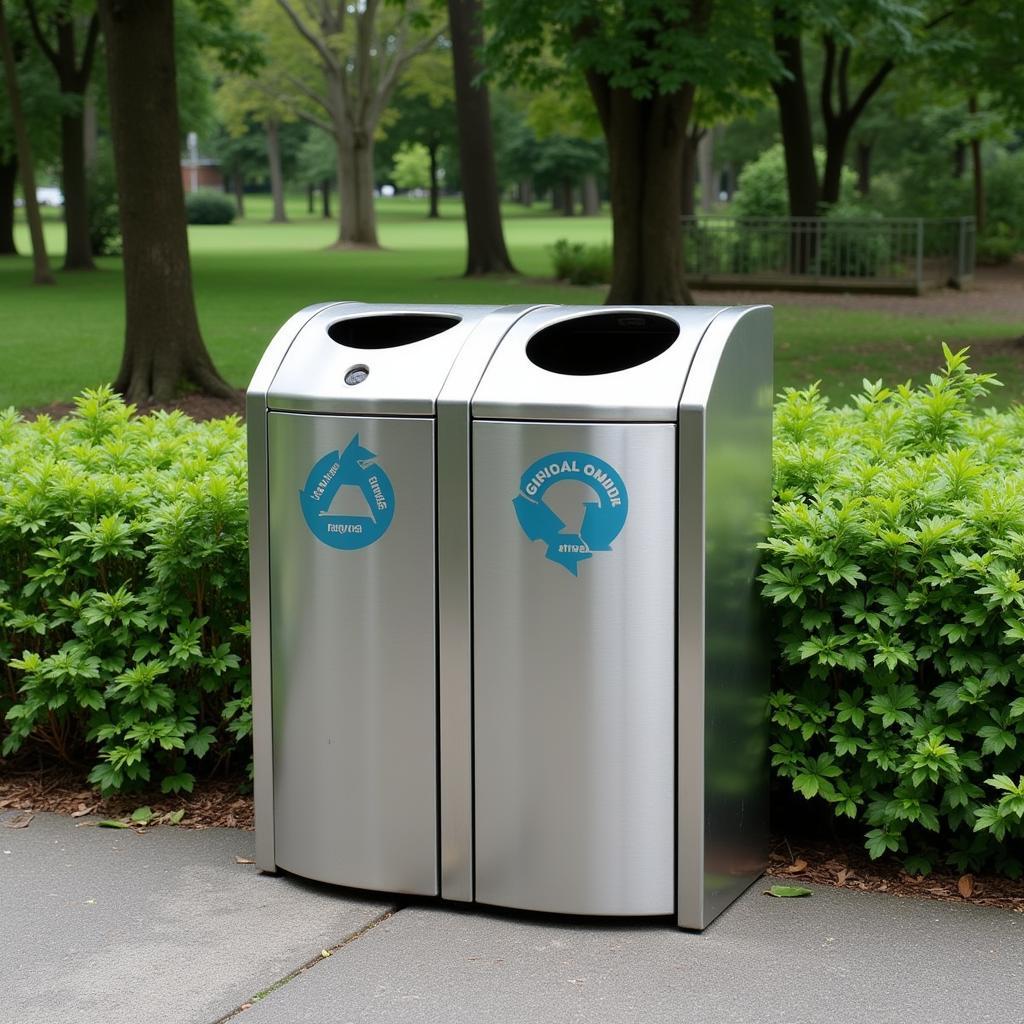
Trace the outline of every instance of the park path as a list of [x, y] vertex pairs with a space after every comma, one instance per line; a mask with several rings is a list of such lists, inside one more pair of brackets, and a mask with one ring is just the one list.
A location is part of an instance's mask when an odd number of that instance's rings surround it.
[[0, 1024], [110, 1024], [223, 1024], [273, 1024], [393, 1022], [404, 1024], [589, 1024], [666, 1021], [675, 1024], [815, 1024], [828, 1019], [848, 1024], [1018, 1024], [1024, 1016], [1024, 913], [815, 887], [810, 899], [770, 899], [758, 884], [701, 935], [681, 933], [665, 920], [610, 922], [486, 911], [341, 890], [289, 878], [260, 876], [252, 863], [253, 833], [230, 829], [111, 831], [55, 814], [37, 814], [26, 828], [4, 828], [6, 812], [0, 816]]

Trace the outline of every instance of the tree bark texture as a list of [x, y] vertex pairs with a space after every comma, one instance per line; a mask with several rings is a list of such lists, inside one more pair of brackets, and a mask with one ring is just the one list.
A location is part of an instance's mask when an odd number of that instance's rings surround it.
[[379, 248], [374, 203], [374, 187], [373, 164], [374, 142], [371, 134], [360, 132], [351, 134], [346, 130], [340, 133], [336, 149], [338, 165], [338, 185], [340, 209], [340, 232], [337, 246], [347, 248]]
[[288, 221], [285, 208], [284, 185], [281, 158], [279, 132], [279, 122], [274, 119], [268, 119], [265, 124], [269, 173], [272, 197], [272, 211], [271, 223], [284, 223]]
[[488, 90], [478, 79], [482, 71], [477, 55], [483, 41], [480, 0], [448, 0], [449, 23], [453, 58], [456, 116], [459, 145], [459, 157], [468, 244], [466, 276], [515, 272], [505, 242], [500, 212], [499, 193]]
[[438, 172], [438, 144], [433, 143], [427, 146], [429, 158], [429, 202], [428, 219], [436, 219], [440, 218], [439, 203], [439, 196], [440, 192]]
[[229, 396], [235, 394], [217, 372], [203, 342], [196, 314], [190, 268], [184, 199], [180, 173], [180, 133], [177, 106], [174, 40], [174, 0], [100, 0], [100, 16], [106, 41], [109, 107], [123, 242], [126, 314], [125, 347], [115, 386], [130, 402], [170, 400], [184, 384], [214, 395]]
[[15, 138], [17, 157], [33, 252], [33, 284], [55, 284], [46, 251], [41, 219], [36, 193], [36, 186], [30, 139], [22, 111], [16, 63], [6, 21], [3, 0], [0, 0], [0, 54], [4, 66], [9, 114]]
[[61, 179], [64, 202], [66, 242], [63, 270], [95, 270], [90, 240], [85, 129], [85, 97], [91, 73], [99, 28], [98, 17], [93, 13], [88, 26], [81, 61], [77, 52], [74, 18], [69, 5], [59, 9], [52, 19], [55, 26], [56, 46], [52, 45], [51, 37], [39, 20], [34, 3], [30, 0], [26, 5], [33, 32], [39, 47], [56, 72], [65, 106], [61, 119]]
[[676, 94], [659, 94], [640, 100], [626, 90], [611, 87], [606, 78], [590, 71], [587, 78], [608, 143], [613, 234], [613, 273], [607, 304], [658, 304], [675, 305], [692, 303], [692, 297], [684, 281], [683, 266], [680, 181], [683, 173], [683, 151], [687, 138], [687, 125], [693, 104], [694, 86], [687, 82]]
[[0, 256], [11, 255], [18, 255], [13, 233], [14, 227], [14, 202], [18, 173], [17, 158], [12, 155], [6, 158], [0, 159]]

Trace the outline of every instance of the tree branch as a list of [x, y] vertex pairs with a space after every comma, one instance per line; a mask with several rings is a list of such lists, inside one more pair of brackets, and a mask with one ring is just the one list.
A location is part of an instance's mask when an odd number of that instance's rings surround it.
[[278, 4], [285, 12], [298, 32], [314, 49], [325, 63], [332, 68], [338, 67], [335, 56], [329, 48], [315, 33], [311, 32], [299, 15], [288, 0], [277, 0]]
[[847, 114], [849, 107], [849, 64], [851, 53], [851, 46], [846, 44], [841, 51], [837, 76], [840, 110], [842, 117]]
[[885, 79], [896, 65], [890, 58], [883, 63], [861, 91], [847, 115], [851, 124], [858, 118], [870, 100], [882, 85]]
[[[291, 85], [303, 95], [324, 109], [327, 114], [332, 117], [334, 113], [325, 99], [314, 90], [307, 86], [299, 79], [287, 72], [284, 77]], [[267, 95], [272, 97], [279, 98], [279, 94], [267, 87], [261, 86], [261, 90]]]
[[833, 84], [836, 52], [835, 41], [831, 35], [826, 33], [823, 37], [823, 43], [825, 51], [825, 60], [822, 74], [821, 87], [821, 106], [824, 123], [827, 127], [833, 124], [836, 119], [832, 99]]
[[60, 62], [57, 52], [51, 47], [40, 26], [34, 0], [26, 0], [25, 4], [29, 17], [30, 26], [37, 43], [47, 59], [58, 72], [60, 72]]
[[99, 22], [97, 13], [93, 13], [88, 27], [86, 41], [83, 51], [81, 65], [78, 71], [79, 80], [83, 91], [89, 80], [99, 34]]

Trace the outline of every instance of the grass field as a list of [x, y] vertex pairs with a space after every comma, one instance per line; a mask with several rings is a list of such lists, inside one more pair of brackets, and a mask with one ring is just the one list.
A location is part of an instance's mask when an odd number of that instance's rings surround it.
[[[269, 225], [269, 201], [262, 197], [248, 197], [247, 219], [228, 226], [191, 227], [190, 240], [199, 314], [205, 338], [220, 371], [237, 386], [245, 386], [269, 337], [290, 314], [310, 302], [335, 299], [453, 303], [601, 303], [604, 289], [563, 286], [551, 282], [548, 246], [560, 236], [591, 243], [610, 239], [609, 218], [562, 218], [537, 209], [506, 208], [506, 235], [513, 259], [523, 276], [499, 280], [463, 280], [465, 234], [457, 202], [445, 202], [440, 222], [425, 219], [425, 203], [401, 198], [379, 201], [380, 252], [328, 250], [337, 233], [334, 223], [306, 214], [304, 199], [290, 200], [291, 224]], [[29, 258], [0, 259], [0, 359], [0, 406], [30, 407], [67, 399], [83, 388], [111, 380], [118, 366], [123, 330], [120, 260], [104, 258], [97, 274], [59, 274], [56, 288], [32, 288]], [[896, 316], [872, 310], [870, 296], [857, 311], [804, 305], [796, 294], [776, 302], [777, 386], [802, 385], [820, 377], [832, 397], [842, 400], [867, 376], [897, 380], [920, 376], [937, 363], [942, 339], [952, 344], [1009, 338], [1015, 333], [1005, 318]], [[1024, 396], [1024, 378], [1018, 357], [1007, 355], [1003, 366], [998, 345], [983, 362], [1007, 377], [1001, 403]], [[64, 241], [62, 224], [51, 220], [45, 229], [55, 267]], [[24, 226], [17, 237], [21, 252], [30, 251]]]

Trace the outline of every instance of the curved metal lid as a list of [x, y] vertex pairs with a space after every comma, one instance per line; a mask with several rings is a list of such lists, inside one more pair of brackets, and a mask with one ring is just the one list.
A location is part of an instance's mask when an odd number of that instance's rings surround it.
[[455, 306], [350, 303], [326, 307], [307, 321], [298, 332], [267, 391], [267, 408], [288, 411], [397, 415], [433, 415], [436, 400], [461, 349], [497, 306]]
[[471, 404], [473, 417], [483, 419], [615, 421], [675, 421], [688, 369], [705, 330], [724, 307], [597, 307], [550, 307], [533, 310], [519, 319], [508, 331], [484, 373]]

